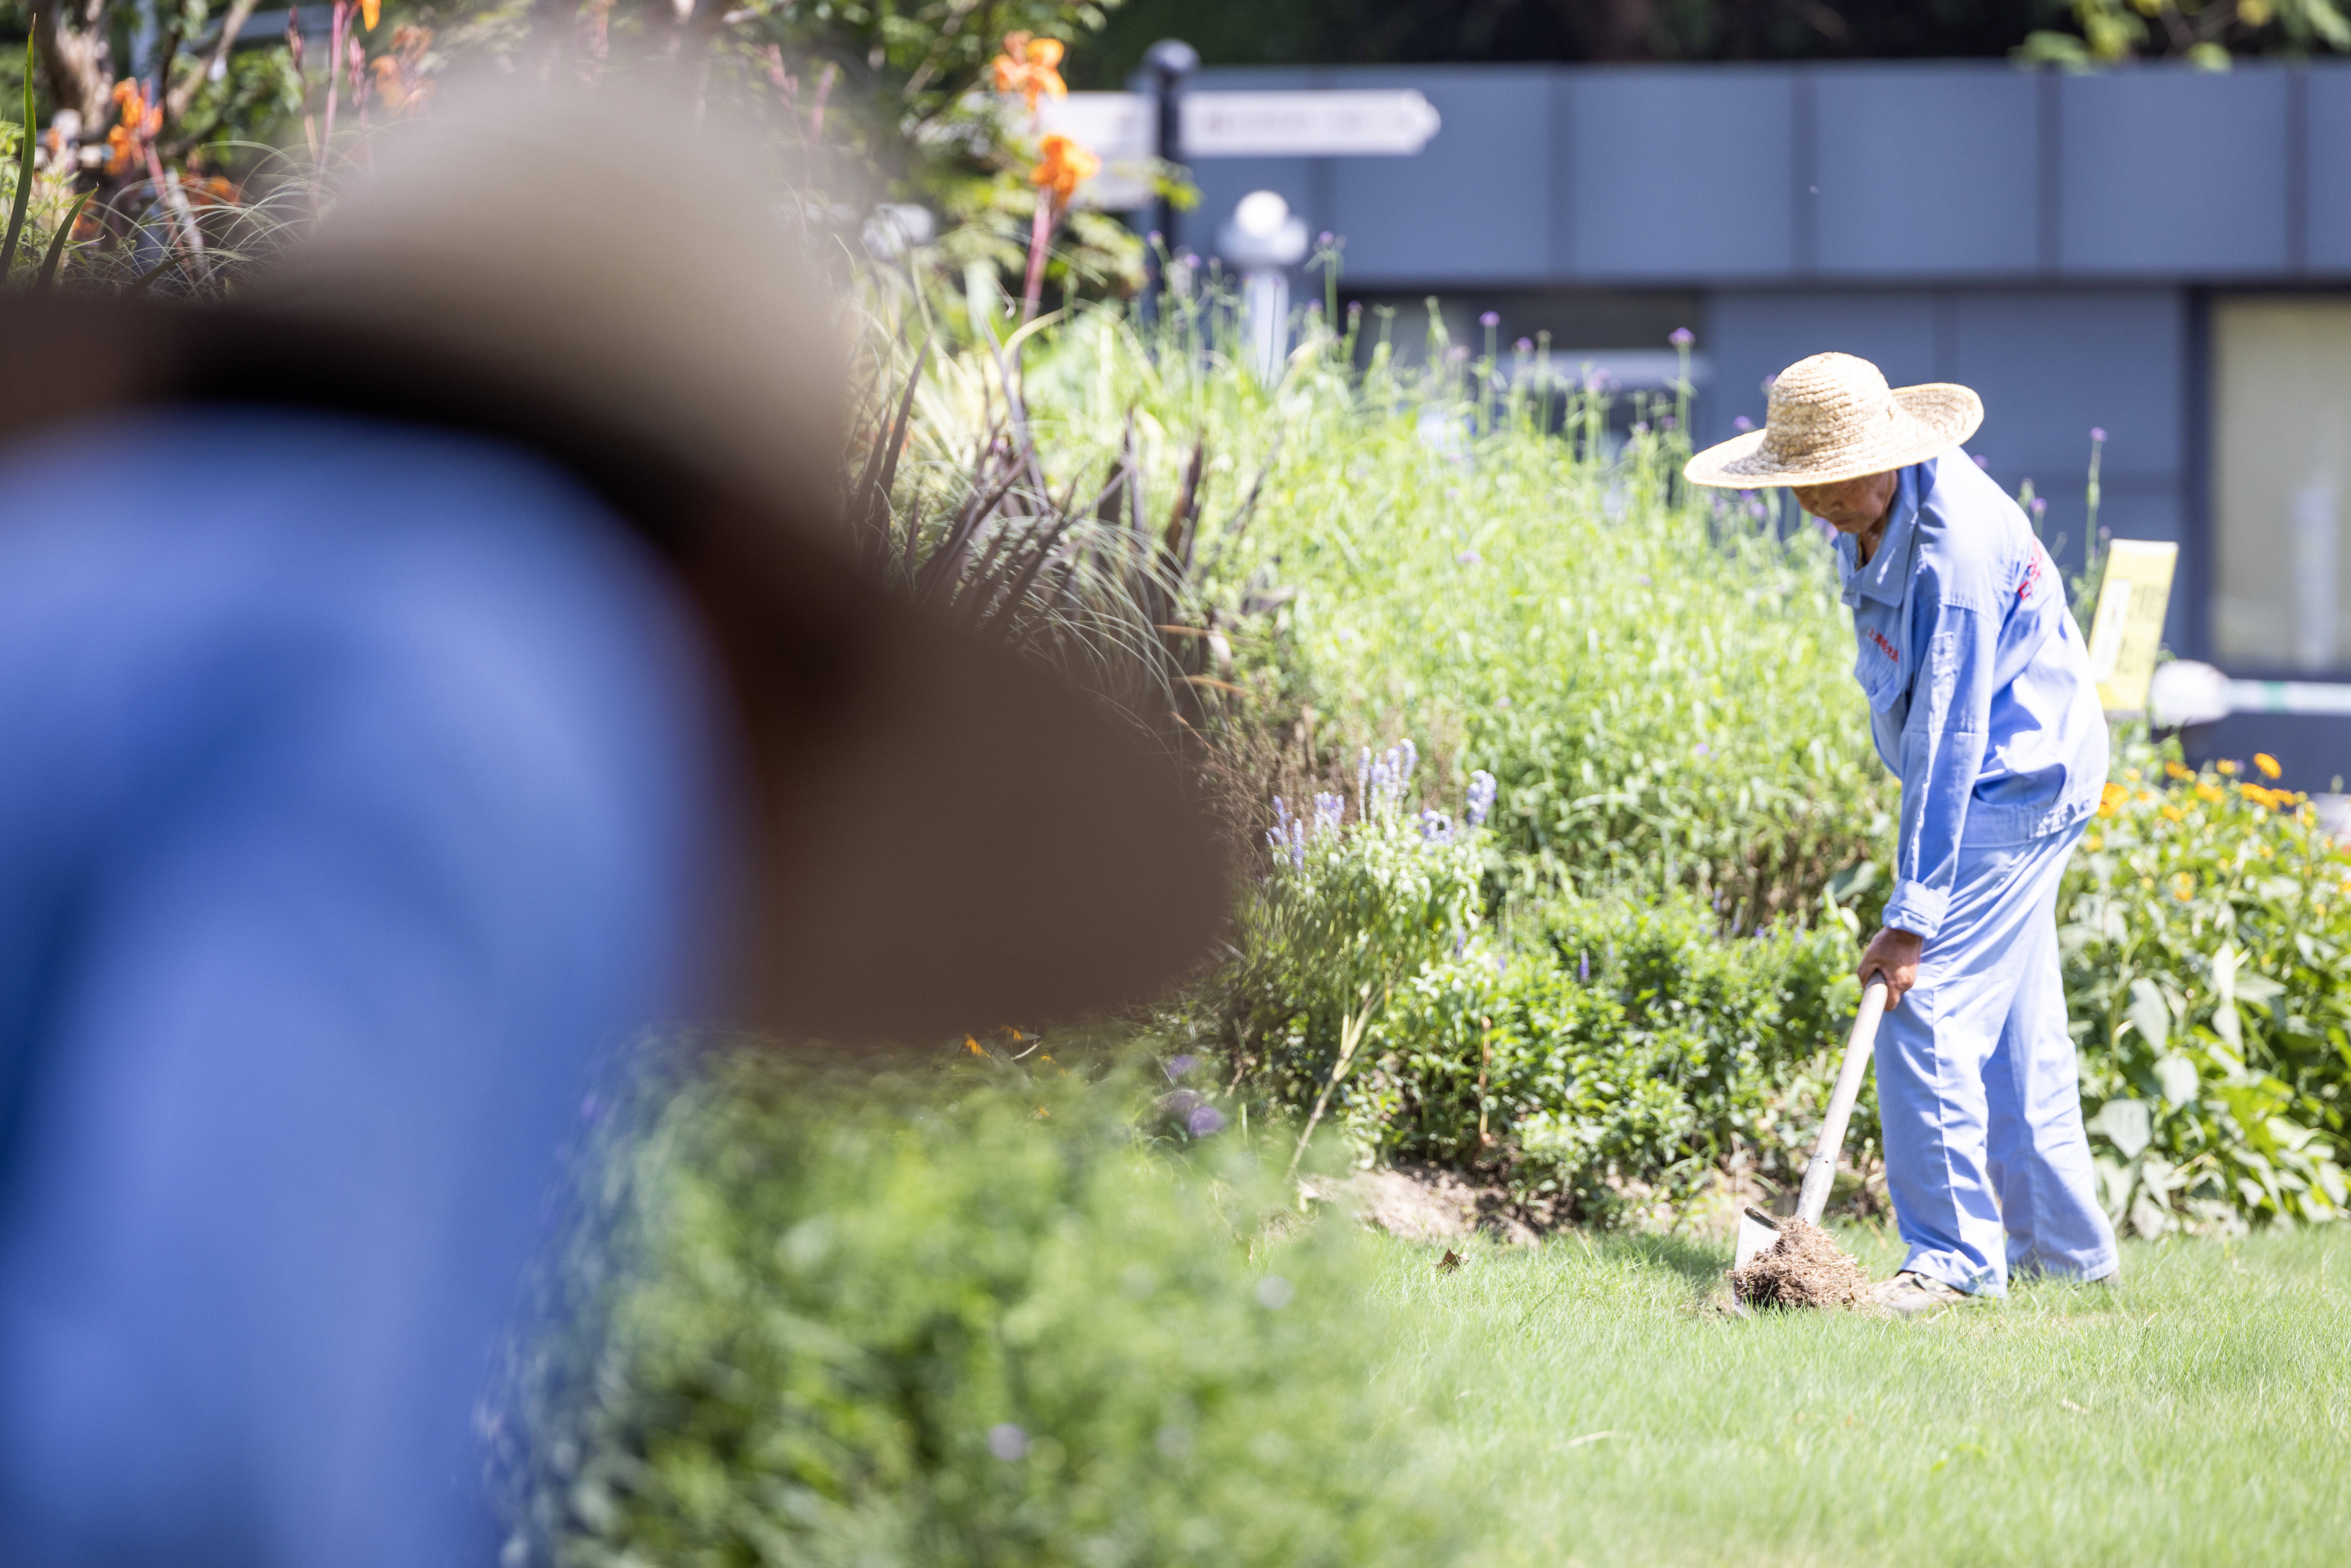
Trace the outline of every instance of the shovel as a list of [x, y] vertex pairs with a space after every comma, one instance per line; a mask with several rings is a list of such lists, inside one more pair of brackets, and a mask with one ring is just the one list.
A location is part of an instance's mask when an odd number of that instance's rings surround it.
[[[1805, 1167], [1795, 1218], [1817, 1226], [1829, 1197], [1854, 1104], [1873, 1051], [1877, 1028], [1886, 1005], [1887, 987], [1884, 978], [1874, 972], [1863, 997], [1813, 1154]], [[1773, 1218], [1750, 1206], [1743, 1210], [1738, 1234], [1734, 1270], [1744, 1269], [1755, 1257], [1777, 1245], [1782, 1232]]]

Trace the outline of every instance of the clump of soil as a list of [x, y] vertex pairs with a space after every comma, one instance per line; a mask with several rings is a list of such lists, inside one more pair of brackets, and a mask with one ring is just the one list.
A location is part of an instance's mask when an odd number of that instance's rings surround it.
[[1731, 1276], [1740, 1299], [1750, 1304], [1791, 1307], [1858, 1306], [1868, 1301], [1869, 1281], [1865, 1267], [1836, 1246], [1826, 1231], [1802, 1219], [1789, 1218], [1779, 1221], [1780, 1240]]

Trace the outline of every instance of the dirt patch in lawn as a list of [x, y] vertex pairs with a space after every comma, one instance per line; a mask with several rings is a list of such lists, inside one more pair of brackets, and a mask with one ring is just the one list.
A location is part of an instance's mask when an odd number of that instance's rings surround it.
[[1547, 1233], [1564, 1226], [1546, 1207], [1514, 1201], [1499, 1187], [1478, 1185], [1454, 1171], [1430, 1166], [1404, 1166], [1301, 1181], [1301, 1195], [1314, 1202], [1330, 1204], [1365, 1224], [1408, 1240], [1447, 1242], [1465, 1239], [1482, 1231], [1512, 1245], [1532, 1245]]

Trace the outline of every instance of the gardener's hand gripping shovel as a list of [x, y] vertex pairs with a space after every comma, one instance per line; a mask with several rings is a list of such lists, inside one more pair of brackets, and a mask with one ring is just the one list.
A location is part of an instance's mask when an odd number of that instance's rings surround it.
[[[1854, 1104], [1873, 1051], [1877, 1027], [1886, 1006], [1888, 988], [1883, 976], [1874, 972], [1865, 990], [1817, 1143], [1803, 1176], [1795, 1218], [1816, 1226], [1825, 1209]], [[1733, 1274], [1780, 1241], [1781, 1228], [1771, 1217], [1750, 1206], [1743, 1210], [1738, 1235]], [[1733, 1301], [1743, 1313], [1734, 1285]]]

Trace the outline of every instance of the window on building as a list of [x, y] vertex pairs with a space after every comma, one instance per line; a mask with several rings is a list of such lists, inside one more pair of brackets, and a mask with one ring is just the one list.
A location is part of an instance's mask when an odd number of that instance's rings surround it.
[[2245, 297], [2216, 301], [2212, 322], [2214, 438], [2213, 643], [2221, 661], [2246, 669], [2339, 674], [2351, 667], [2351, 548], [2346, 548], [2345, 515], [2351, 499], [2351, 298]]

